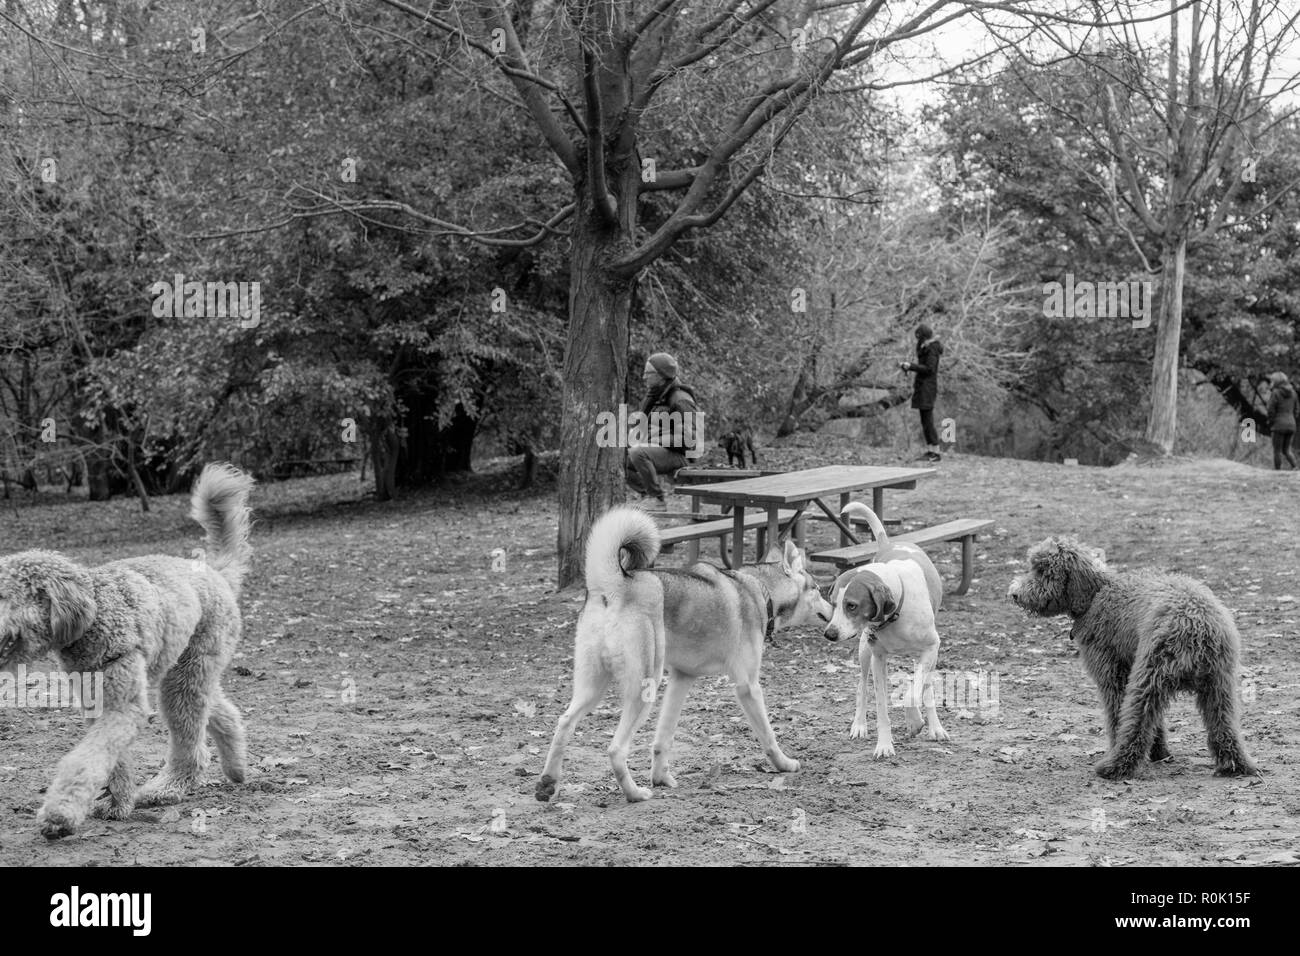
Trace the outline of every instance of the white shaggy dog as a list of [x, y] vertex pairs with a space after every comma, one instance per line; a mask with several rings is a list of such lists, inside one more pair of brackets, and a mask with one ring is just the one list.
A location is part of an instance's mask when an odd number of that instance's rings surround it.
[[[107, 785], [109, 798], [96, 812], [110, 819], [127, 818], [134, 806], [177, 802], [198, 783], [208, 759], [204, 735], [212, 733], [227, 778], [241, 783], [245, 775], [245, 732], [239, 712], [223, 693], [219, 683], [241, 635], [238, 596], [250, 555], [248, 496], [254, 481], [232, 465], [208, 464], [193, 489], [191, 516], [205, 529], [207, 549], [204, 561], [150, 555], [86, 568], [53, 551], [29, 551], [0, 558], [0, 670], [56, 653], [67, 672], [103, 673], [104, 711], [80, 743], [60, 761], [37, 819], [42, 833], [51, 840], [73, 833], [82, 824], [96, 796]], [[170, 732], [170, 755], [162, 771], [136, 793], [127, 751], [146, 719], [150, 686], [159, 686], [160, 708]]]

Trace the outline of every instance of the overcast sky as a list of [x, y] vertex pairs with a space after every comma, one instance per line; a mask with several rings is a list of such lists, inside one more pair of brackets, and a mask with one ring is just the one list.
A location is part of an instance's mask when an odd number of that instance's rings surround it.
[[[1119, 25], [1120, 16], [1112, 10], [1109, 15], [1112, 25], [1098, 29], [1056, 23], [1030, 37], [1030, 28], [1024, 20], [999, 12], [992, 21], [1002, 41], [1026, 41], [1022, 48], [1040, 62], [1064, 55], [1065, 49], [1078, 50], [1084, 43], [1099, 44], [1107, 39], [1136, 41], [1152, 50], [1167, 45], [1170, 33], [1169, 3], [1165, 0], [1152, 0], [1142, 3], [1127, 4], [1138, 18], [1155, 17], [1147, 22]], [[965, 16], [916, 38], [896, 44], [876, 63], [880, 78], [892, 83], [923, 78], [997, 49], [1001, 41], [975, 17]], [[1286, 85], [1295, 86], [1300, 67], [1300, 34], [1292, 27], [1286, 40], [1287, 50], [1271, 69], [1272, 81], [1266, 89], [1276, 90]], [[941, 78], [931, 82], [894, 88], [891, 92], [909, 110], [941, 96], [946, 82]], [[1225, 49], [1239, 50], [1242, 34], [1231, 3], [1205, 3], [1207, 17], [1217, 8], [1227, 9], [1222, 42]], [[1264, 4], [1274, 12], [1266, 20], [1266, 35], [1270, 38], [1285, 29], [1284, 18], [1293, 15], [1297, 0], [1287, 0], [1284, 14], [1280, 0], [1269, 0]], [[918, 4], [890, 4], [888, 18], [877, 30], [887, 29], [915, 14]], [[1180, 11], [1180, 46], [1186, 54], [1191, 21], [1190, 10]], [[1208, 49], [1214, 32], [1208, 22], [1203, 27], [1203, 42]], [[1294, 89], [1284, 98], [1290, 105], [1300, 105], [1300, 98]]]

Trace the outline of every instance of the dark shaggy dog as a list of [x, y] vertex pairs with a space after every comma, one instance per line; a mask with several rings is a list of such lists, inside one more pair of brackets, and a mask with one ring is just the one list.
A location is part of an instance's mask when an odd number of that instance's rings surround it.
[[1099, 775], [1114, 779], [1131, 778], [1147, 756], [1156, 761], [1168, 757], [1163, 711], [1178, 690], [1194, 692], [1207, 732], [1209, 749], [1218, 774], [1257, 774], [1240, 735], [1237, 700], [1239, 636], [1229, 612], [1205, 585], [1183, 575], [1146, 572], [1118, 573], [1106, 568], [1103, 553], [1070, 539], [1050, 538], [1029, 551], [1030, 572], [1013, 580], [1008, 597], [1028, 612], [1043, 616], [1067, 614], [1074, 620], [1071, 635], [1101, 695], [1111, 749], [1095, 768]]
[[726, 433], [720, 437], [719, 441], [727, 453], [729, 466], [733, 464], [737, 467], [744, 468], [746, 463], [745, 453], [748, 449], [751, 462], [757, 466], [757, 458], [753, 443], [753, 435], [751, 429], [743, 424], [736, 424]]

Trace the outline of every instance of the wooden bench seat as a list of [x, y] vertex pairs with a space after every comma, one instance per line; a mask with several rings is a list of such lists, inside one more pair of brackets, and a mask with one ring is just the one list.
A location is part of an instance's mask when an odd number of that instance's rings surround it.
[[[719, 541], [724, 564], [729, 565], [729, 550], [726, 541], [734, 529], [734, 517], [729, 517], [704, 520], [660, 531], [661, 552], [670, 552], [677, 544], [695, 542], [715, 536]], [[766, 511], [752, 511], [745, 515], [743, 523], [745, 531], [759, 529], [760, 554], [766, 544], [763, 540], [768, 518]], [[784, 530], [798, 513], [793, 510], [779, 510], [778, 515], [779, 524]], [[693, 562], [699, 556], [696, 548], [688, 556]]]
[[[906, 518], [891, 516], [880, 519], [887, 530], [901, 527]], [[855, 527], [865, 530], [870, 530], [870, 524], [864, 519], [844, 516], [840, 519]], [[823, 514], [809, 512], [804, 515], [805, 520], [820, 522], [833, 523], [831, 518]]]
[[[962, 544], [962, 580], [955, 594], [959, 595], [966, 594], [973, 576], [974, 558], [973, 544], [978, 534], [992, 528], [994, 521], [984, 519], [957, 519], [931, 527], [889, 537], [891, 542], [910, 543], [921, 546], [938, 542], [960, 540]], [[835, 564], [836, 568], [841, 571], [870, 562], [874, 557], [878, 549], [876, 541], [818, 552], [808, 556], [810, 560]]]

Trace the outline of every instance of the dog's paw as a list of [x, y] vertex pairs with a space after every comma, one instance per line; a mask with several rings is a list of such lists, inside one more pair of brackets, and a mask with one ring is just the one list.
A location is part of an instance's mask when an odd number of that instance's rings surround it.
[[136, 805], [142, 807], [170, 805], [181, 802], [190, 792], [192, 785], [184, 781], [173, 778], [166, 774], [161, 774], [140, 788], [136, 796]]
[[892, 739], [885, 739], [878, 742], [875, 748], [873, 759], [878, 759], [891, 758], [895, 756], [895, 750], [893, 744]]
[[922, 734], [926, 726], [925, 721], [918, 717], [914, 719], [909, 716], [906, 721], [906, 727], [908, 734], [914, 736]]
[[934, 728], [925, 730], [921, 735], [922, 739], [932, 741], [948, 741], [950, 737], [947, 731], [940, 726]]
[[555, 794], [558, 784], [558, 780], [548, 775], [544, 775], [539, 779], [535, 789], [535, 797], [538, 801], [545, 802], [549, 802]]
[[783, 773], [797, 773], [800, 769], [800, 762], [792, 758], [785, 757], [781, 760], [771, 760], [777, 770]]
[[1251, 760], [1242, 758], [1217, 765], [1214, 772], [1216, 776], [1256, 776], [1261, 774], [1258, 768]]
[[678, 784], [671, 772], [664, 770], [654, 775], [652, 782], [654, 787], [658, 787], [677, 788]]
[[628, 802], [633, 803], [646, 801], [652, 798], [652, 790], [643, 787], [635, 786], [625, 793]]
[[134, 807], [132, 803], [120, 803], [112, 801], [99, 801], [92, 810], [92, 817], [99, 819], [119, 821], [128, 819], [133, 811]]
[[79, 815], [67, 809], [55, 809], [47, 807], [43, 807], [37, 816], [37, 823], [41, 833], [46, 839], [52, 841], [75, 833], [82, 821]]
[[851, 739], [866, 739], [869, 735], [870, 727], [867, 722], [855, 720], [852, 724], [849, 735]]
[[1094, 766], [1095, 772], [1100, 776], [1107, 779], [1116, 780], [1131, 779], [1134, 775], [1135, 767], [1129, 764], [1111, 759], [1103, 759]]

